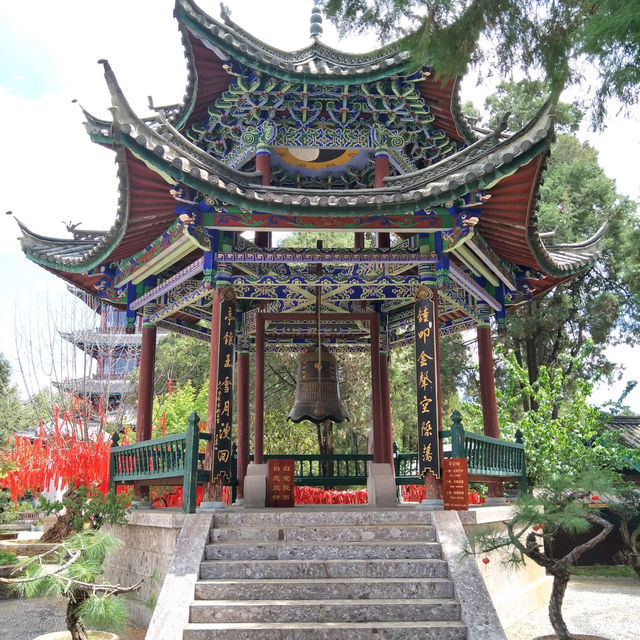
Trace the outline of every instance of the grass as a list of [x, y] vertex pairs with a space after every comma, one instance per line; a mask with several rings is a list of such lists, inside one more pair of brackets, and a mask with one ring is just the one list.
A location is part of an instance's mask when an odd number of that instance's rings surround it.
[[0, 550], [0, 566], [9, 565], [14, 564], [17, 560], [17, 556], [13, 553], [2, 550]]
[[571, 574], [576, 576], [591, 577], [609, 577], [632, 578], [637, 577], [637, 576], [633, 569], [628, 565], [618, 565], [620, 566], [596, 564], [595, 565], [583, 566], [575, 566], [571, 568]]

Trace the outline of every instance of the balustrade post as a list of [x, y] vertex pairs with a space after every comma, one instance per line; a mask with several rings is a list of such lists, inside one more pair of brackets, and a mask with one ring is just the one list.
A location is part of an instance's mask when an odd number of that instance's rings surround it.
[[114, 478], [117, 472], [116, 457], [114, 450], [118, 447], [119, 438], [119, 434], [117, 432], [113, 432], [111, 439], [110, 461], [109, 478], [109, 491], [116, 489]]
[[460, 412], [456, 410], [451, 415], [452, 424], [451, 427], [452, 453], [452, 458], [462, 458], [466, 457], [465, 446], [465, 434], [462, 422], [462, 418]]
[[183, 470], [184, 474], [183, 487], [183, 512], [188, 513], [195, 513], [196, 506], [197, 476], [199, 448], [199, 419], [198, 415], [194, 410], [188, 419], [188, 424], [186, 436], [184, 464]]

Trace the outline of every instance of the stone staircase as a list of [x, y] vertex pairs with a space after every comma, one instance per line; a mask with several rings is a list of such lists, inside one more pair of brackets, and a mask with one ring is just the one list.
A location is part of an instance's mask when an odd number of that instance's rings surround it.
[[344, 508], [329, 510], [325, 507], [321, 510], [302, 508], [287, 510], [229, 510], [215, 515], [187, 625], [184, 631], [184, 640], [243, 639], [308, 639], [347, 640], [371, 638], [401, 640], [409, 639], [466, 640], [468, 631], [461, 621], [460, 605], [454, 598], [454, 589], [428, 512], [399, 509], [377, 511], [365, 508]]

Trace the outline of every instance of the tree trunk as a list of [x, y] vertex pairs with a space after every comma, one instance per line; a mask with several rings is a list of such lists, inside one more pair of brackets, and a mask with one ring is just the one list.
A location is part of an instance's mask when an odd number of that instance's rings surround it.
[[88, 640], [87, 630], [79, 616], [78, 609], [89, 596], [89, 592], [83, 589], [78, 589], [73, 591], [67, 605], [65, 620], [67, 628], [71, 635], [71, 640]]
[[73, 531], [70, 521], [66, 515], [64, 516], [58, 516], [56, 523], [45, 532], [41, 537], [39, 541], [43, 543], [60, 543], [74, 532]]
[[573, 640], [564, 621], [561, 610], [566, 588], [570, 578], [569, 570], [565, 567], [556, 565], [551, 570], [554, 577], [552, 591], [549, 604], [549, 617], [550, 621], [558, 640]]

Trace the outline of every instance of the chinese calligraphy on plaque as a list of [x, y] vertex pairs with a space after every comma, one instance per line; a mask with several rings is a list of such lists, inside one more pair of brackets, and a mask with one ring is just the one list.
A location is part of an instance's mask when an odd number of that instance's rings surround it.
[[435, 307], [432, 290], [426, 287], [421, 287], [416, 297], [415, 308], [415, 345], [417, 398], [418, 436], [418, 451], [419, 473], [422, 477], [427, 472], [432, 473], [436, 478], [440, 478], [439, 441], [439, 423], [436, 348], [436, 324], [434, 320]]
[[216, 401], [213, 450], [213, 478], [223, 477], [230, 478], [231, 474], [231, 469], [233, 386], [233, 368], [235, 324], [236, 320], [235, 301], [233, 289], [223, 291], [220, 307], [218, 341], [218, 372], [216, 390]]
[[269, 459], [268, 464], [267, 489], [267, 507], [294, 507], [294, 459]]
[[443, 497], [445, 510], [468, 510], [469, 499], [468, 488], [468, 471], [466, 458], [447, 458], [443, 460]]

